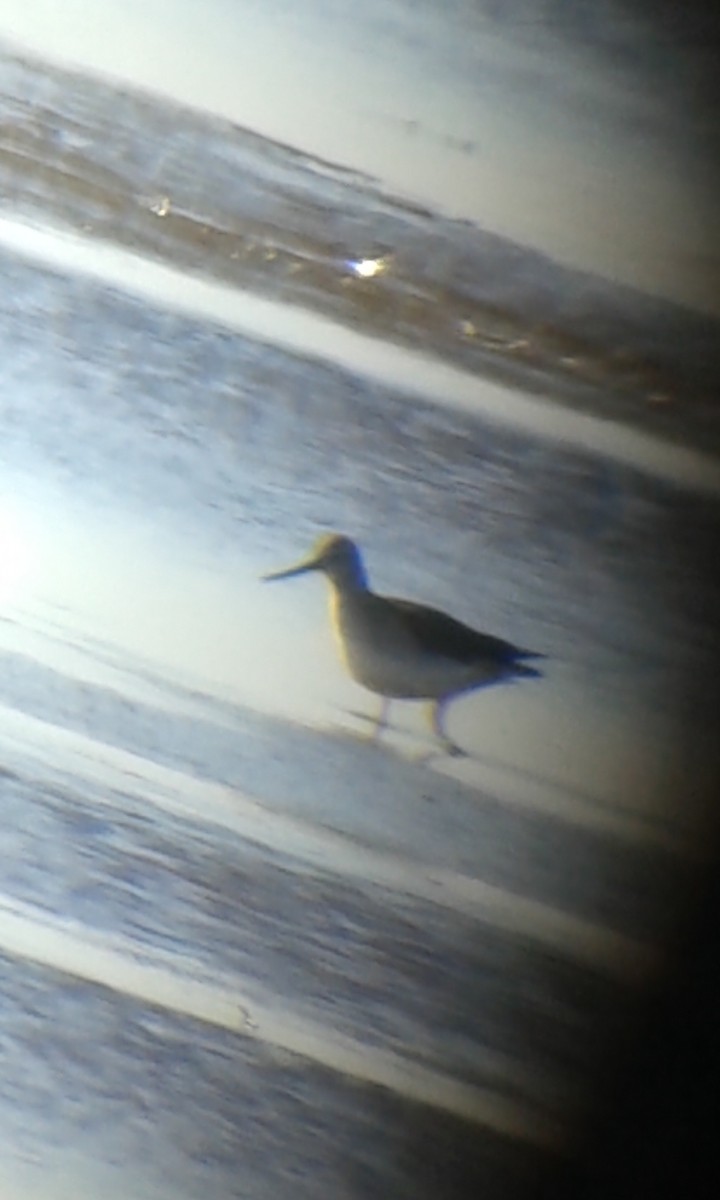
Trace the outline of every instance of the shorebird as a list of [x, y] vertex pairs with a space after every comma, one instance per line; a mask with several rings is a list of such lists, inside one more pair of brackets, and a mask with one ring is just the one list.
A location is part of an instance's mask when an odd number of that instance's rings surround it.
[[395, 699], [430, 701], [430, 726], [446, 753], [456, 755], [465, 753], [447, 734], [444, 723], [446, 706], [460, 694], [514, 679], [538, 677], [542, 674], [525, 660], [544, 656], [474, 629], [439, 610], [412, 601], [379, 595], [371, 591], [360, 548], [348, 537], [335, 533], [320, 536], [307, 557], [290, 567], [264, 575], [265, 581], [286, 579], [315, 570], [324, 573], [330, 586], [330, 616], [340, 657], [352, 679], [382, 697], [381, 711], [374, 724], [373, 737], [378, 738], [387, 724], [390, 702]]

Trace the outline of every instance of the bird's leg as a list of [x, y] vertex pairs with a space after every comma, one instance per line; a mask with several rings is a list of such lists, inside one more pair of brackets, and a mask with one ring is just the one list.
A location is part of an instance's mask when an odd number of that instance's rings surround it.
[[448, 755], [455, 756], [463, 756], [467, 753], [451, 739], [447, 733], [444, 724], [444, 713], [448, 698], [443, 698], [430, 704], [430, 720], [432, 729]]
[[371, 736], [371, 741], [378, 741], [386, 727], [388, 722], [388, 717], [391, 700], [387, 697], [382, 697], [380, 711], [372, 729]]

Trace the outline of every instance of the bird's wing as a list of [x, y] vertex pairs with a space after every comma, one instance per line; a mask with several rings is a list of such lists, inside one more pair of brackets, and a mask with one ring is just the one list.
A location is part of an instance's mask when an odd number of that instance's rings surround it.
[[440, 610], [407, 600], [388, 597], [401, 618], [406, 629], [421, 648], [460, 662], [469, 663], [480, 660], [504, 664], [510, 664], [524, 658], [543, 657], [533, 652], [524, 650], [503, 639], [477, 631]]

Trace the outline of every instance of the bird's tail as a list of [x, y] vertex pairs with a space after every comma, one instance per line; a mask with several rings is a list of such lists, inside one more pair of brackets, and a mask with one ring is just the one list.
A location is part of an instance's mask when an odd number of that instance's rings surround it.
[[519, 678], [541, 678], [543, 674], [542, 671], [521, 661], [517, 661], [513, 663], [513, 674]]

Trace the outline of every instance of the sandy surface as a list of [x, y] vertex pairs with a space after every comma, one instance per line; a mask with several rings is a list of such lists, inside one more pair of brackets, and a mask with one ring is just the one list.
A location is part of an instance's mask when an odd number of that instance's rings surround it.
[[[468, 359], [451, 366], [440, 350], [370, 337], [370, 321], [349, 329], [348, 308], [308, 311], [280, 278], [261, 300], [213, 268], [197, 279], [159, 236], [150, 262], [131, 244], [100, 245], [98, 212], [70, 235], [26, 223], [50, 212], [46, 176], [25, 211], [2, 218], [0, 521], [0, 791], [3, 807], [0, 895], [4, 1066], [0, 1102], [3, 1194], [12, 1197], [254, 1198], [525, 1197], [589, 1114], [624, 1021], [657, 969], [702, 861], [710, 790], [716, 777], [717, 471], [710, 456], [610, 424], [584, 394], [571, 422], [517, 384], [510, 391]], [[373, 700], [345, 678], [332, 652], [320, 580], [265, 586], [260, 574], [298, 556], [321, 528], [357, 536], [379, 590], [425, 599], [476, 625], [546, 653], [543, 679], [466, 698], [450, 711], [451, 732], [470, 752], [462, 762], [427, 757], [428, 732], [414, 706], [399, 704], [380, 748], [365, 740]], [[88, 216], [89, 190], [79, 189], [75, 218]], [[139, 226], [167, 229], [146, 205]], [[132, 224], [127, 211], [114, 228], [120, 243]], [[369, 229], [377, 215], [357, 182]], [[68, 150], [65, 125], [53, 171]]]

